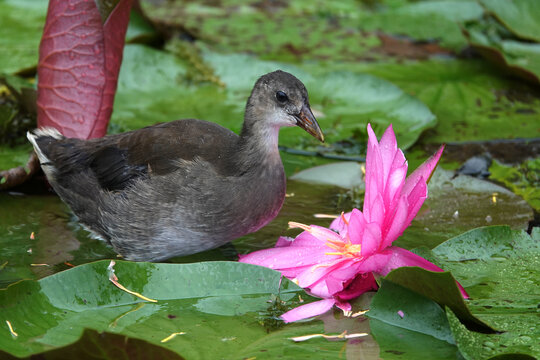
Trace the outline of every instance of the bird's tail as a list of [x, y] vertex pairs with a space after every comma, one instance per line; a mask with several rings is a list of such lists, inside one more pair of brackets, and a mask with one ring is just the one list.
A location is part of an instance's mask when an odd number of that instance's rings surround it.
[[36, 153], [37, 154], [41, 164], [43, 165], [50, 162], [49, 158], [47, 157], [45, 149], [47, 148], [47, 145], [54, 141], [64, 139], [64, 137], [57, 129], [50, 127], [44, 127], [46, 128], [37, 129], [27, 132], [27, 137], [30, 142], [33, 146]]

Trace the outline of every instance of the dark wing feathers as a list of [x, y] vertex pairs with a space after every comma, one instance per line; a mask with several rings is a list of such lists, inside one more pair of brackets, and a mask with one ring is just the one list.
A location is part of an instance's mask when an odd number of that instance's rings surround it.
[[154, 175], [165, 175], [178, 169], [178, 159], [190, 161], [196, 156], [212, 163], [218, 172], [225, 174], [235, 170], [226, 162], [239, 137], [231, 131], [213, 123], [192, 119], [188, 119], [159, 124], [129, 132], [86, 141], [75, 139], [66, 139], [53, 143], [48, 143], [45, 152], [58, 171], [60, 176], [68, 178], [70, 172], [91, 170], [98, 180], [101, 187], [108, 190], [115, 191], [124, 189], [134, 180]]

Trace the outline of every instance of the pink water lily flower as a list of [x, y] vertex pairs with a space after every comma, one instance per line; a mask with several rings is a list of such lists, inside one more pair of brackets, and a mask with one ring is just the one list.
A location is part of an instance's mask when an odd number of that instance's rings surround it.
[[[405, 249], [392, 246], [392, 242], [397, 239], [410, 224], [427, 197], [427, 183], [441, 156], [444, 146], [406, 178], [407, 163], [403, 153], [397, 146], [396, 140], [391, 124], [386, 130], [379, 143], [370, 125], [368, 125], [368, 146], [366, 159], [365, 192], [363, 211], [356, 209], [335, 219], [328, 228], [291, 222], [290, 226], [305, 230], [294, 239], [281, 237], [274, 248], [258, 251], [241, 257], [240, 261], [267, 267], [280, 271], [284, 276], [294, 281], [309, 293], [323, 299], [296, 308], [282, 315], [283, 320], [290, 322], [322, 314], [330, 309], [335, 305], [347, 312], [352, 309], [348, 301], [367, 291], [378, 288], [373, 275], [386, 276], [391, 270], [404, 266], [417, 266], [427, 270], [439, 272], [443, 270], [425, 259]], [[468, 296], [463, 288], [458, 284], [464, 297]]]

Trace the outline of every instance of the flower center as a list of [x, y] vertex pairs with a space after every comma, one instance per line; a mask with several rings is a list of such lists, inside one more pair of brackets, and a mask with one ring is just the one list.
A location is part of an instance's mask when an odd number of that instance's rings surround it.
[[361, 248], [361, 244], [351, 244], [349, 239], [347, 242], [336, 240], [327, 239], [326, 245], [332, 249], [337, 250], [336, 252], [329, 252], [324, 255], [338, 255], [348, 257], [360, 257]]

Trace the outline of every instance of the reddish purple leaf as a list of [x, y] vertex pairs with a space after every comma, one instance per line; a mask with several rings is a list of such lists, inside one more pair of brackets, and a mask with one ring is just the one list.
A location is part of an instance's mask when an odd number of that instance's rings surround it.
[[111, 114], [119, 70], [122, 58], [122, 53], [132, 0], [50, 0], [46, 22], [40, 48], [40, 56], [38, 66], [38, 127], [53, 126], [67, 137], [88, 138], [101, 137], [105, 135]]

